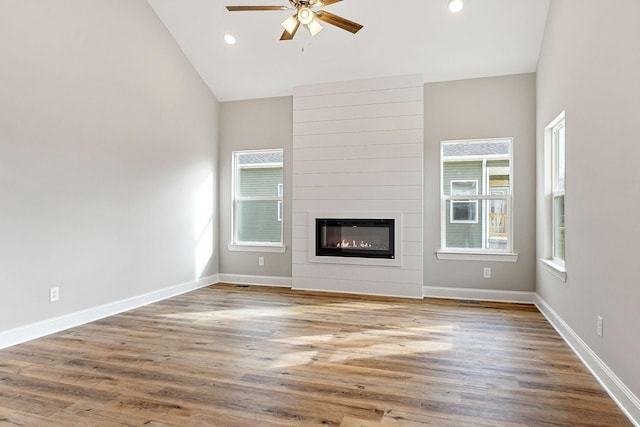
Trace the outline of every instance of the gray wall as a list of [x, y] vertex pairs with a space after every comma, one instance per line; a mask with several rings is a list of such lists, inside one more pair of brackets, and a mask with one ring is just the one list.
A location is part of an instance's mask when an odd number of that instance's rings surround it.
[[[550, 214], [543, 189], [543, 128], [562, 111], [566, 110], [566, 227], [566, 283], [561, 282], [539, 266], [537, 280], [537, 292], [636, 395], [640, 397], [640, 377], [638, 370], [640, 316], [638, 306], [640, 299], [640, 264], [637, 259], [637, 243], [640, 236], [640, 224], [636, 216], [640, 210], [638, 166], [640, 155], [638, 140], [640, 133], [640, 95], [638, 79], [640, 75], [640, 24], [640, 3], [636, 0], [620, 0], [615, 7], [604, 1], [580, 1], [554, 0], [551, 6], [537, 74], [538, 96], [537, 110], [538, 210], [537, 257], [547, 257], [548, 238], [545, 232], [548, 226]], [[596, 315], [604, 317], [604, 335], [601, 339], [596, 333]]]
[[[426, 286], [451, 287], [533, 292], [535, 285], [535, 94], [535, 74], [521, 74], [517, 75], [426, 84], [424, 93], [425, 147], [424, 281]], [[513, 163], [514, 251], [519, 254], [518, 262], [501, 262], [438, 260], [435, 254], [440, 246], [440, 142], [446, 140], [492, 138], [497, 137], [513, 137]], [[492, 267], [492, 279], [483, 279], [483, 267]]]
[[[293, 112], [292, 97], [280, 97], [251, 100], [226, 102], [220, 103], [219, 195], [220, 237], [220, 273], [231, 274], [284, 277], [290, 278], [292, 273], [291, 257], [292, 179], [292, 118]], [[232, 152], [239, 150], [269, 149], [270, 148], [284, 148], [284, 213], [283, 217], [285, 253], [247, 252], [233, 252], [228, 250], [228, 245], [231, 241], [231, 232]], [[265, 257], [265, 266], [258, 266], [258, 256]]]
[[[204, 228], [209, 221], [217, 231], [215, 195], [203, 197], [199, 212], [194, 211], [197, 191], [216, 175], [218, 104], [145, 0], [57, 0], [53, 2], [30, 0], [3, 0], [0, 4], [0, 248], [0, 331], [162, 289], [217, 272], [216, 255], [217, 235], [193, 232], [196, 224]], [[195, 260], [197, 246], [215, 248], [210, 260], [200, 259], [200, 271], [196, 271]], [[48, 294], [50, 286], [60, 286], [60, 302], [49, 303]], [[200, 224], [193, 218], [200, 214]]]

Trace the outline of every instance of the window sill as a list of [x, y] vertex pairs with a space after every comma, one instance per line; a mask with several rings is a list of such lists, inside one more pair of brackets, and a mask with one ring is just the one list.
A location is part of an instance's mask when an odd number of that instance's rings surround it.
[[279, 253], [286, 253], [286, 246], [280, 245], [254, 245], [232, 244], [228, 244], [228, 250], [234, 252], [256, 252]]
[[509, 262], [516, 262], [518, 258], [518, 253], [494, 252], [475, 252], [443, 250], [436, 251], [437, 258], [441, 260], [452, 260], [475, 261]]
[[567, 273], [565, 267], [557, 263], [552, 260], [546, 259], [540, 259], [541, 264], [544, 269], [563, 282], [566, 282], [567, 278]]

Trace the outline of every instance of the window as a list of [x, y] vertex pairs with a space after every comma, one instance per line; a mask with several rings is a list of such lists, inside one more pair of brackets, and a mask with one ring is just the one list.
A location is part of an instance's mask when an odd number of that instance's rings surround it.
[[565, 257], [565, 161], [565, 125], [564, 114], [562, 114], [551, 124], [551, 152], [552, 174], [552, 260], [563, 266]]
[[233, 153], [233, 188], [232, 245], [239, 245], [266, 247], [283, 245], [283, 149], [247, 151]]
[[512, 216], [510, 215], [512, 198], [512, 178], [511, 139], [489, 139], [481, 140], [446, 141], [441, 143], [441, 252], [490, 253], [512, 253]]
[[[476, 200], [452, 200], [450, 204], [451, 211], [450, 216], [452, 223], [477, 223], [478, 221], [477, 211], [478, 201]], [[451, 185], [450, 194], [453, 195], [477, 195], [478, 193], [477, 186], [479, 181], [475, 180], [451, 180], [450, 185]]]

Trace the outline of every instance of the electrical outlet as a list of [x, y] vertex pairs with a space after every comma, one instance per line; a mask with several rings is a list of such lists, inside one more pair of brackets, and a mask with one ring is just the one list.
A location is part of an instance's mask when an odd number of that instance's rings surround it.
[[597, 327], [596, 331], [598, 336], [601, 337], [603, 337], [603, 319], [599, 314], [597, 317]]
[[59, 287], [52, 287], [54, 288], [50, 288], [50, 292], [49, 296], [50, 298], [50, 302], [54, 302], [59, 300]]
[[260, 256], [262, 257], [258, 257], [258, 265], [260, 266], [264, 266], [264, 257]]
[[491, 268], [484, 268], [483, 271], [483, 278], [487, 279], [491, 278], [492, 273]]

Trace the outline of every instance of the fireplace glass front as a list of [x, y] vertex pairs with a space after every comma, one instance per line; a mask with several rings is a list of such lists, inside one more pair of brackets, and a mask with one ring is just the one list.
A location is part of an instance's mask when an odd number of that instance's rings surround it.
[[343, 218], [316, 218], [316, 256], [349, 257], [374, 258], [384, 258], [395, 259], [394, 244], [394, 231], [395, 219], [365, 219]]

